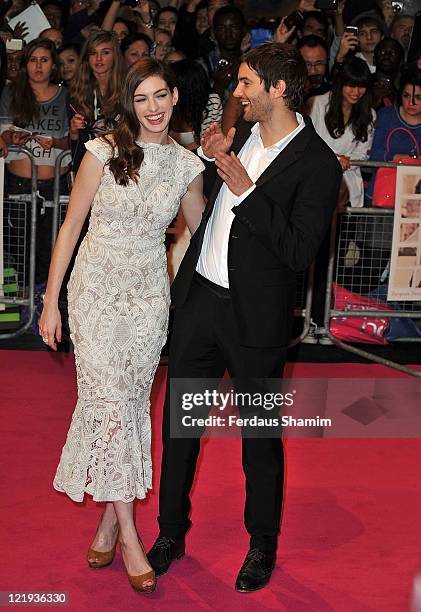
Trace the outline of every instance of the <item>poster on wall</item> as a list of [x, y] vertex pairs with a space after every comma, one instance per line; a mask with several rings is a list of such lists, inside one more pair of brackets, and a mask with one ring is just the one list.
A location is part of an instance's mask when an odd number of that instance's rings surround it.
[[397, 168], [396, 196], [389, 286], [387, 299], [395, 301], [421, 301], [421, 166], [402, 166]]

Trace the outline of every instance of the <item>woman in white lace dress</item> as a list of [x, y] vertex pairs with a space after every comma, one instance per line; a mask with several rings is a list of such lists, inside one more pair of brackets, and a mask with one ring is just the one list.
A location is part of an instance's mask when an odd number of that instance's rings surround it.
[[178, 95], [170, 69], [152, 58], [138, 61], [129, 72], [122, 91], [122, 114], [119, 126], [112, 134], [85, 143], [87, 150], [75, 180], [67, 214], [53, 253], [40, 330], [44, 341], [55, 350], [61, 339], [61, 324], [58, 306], [58, 296], [62, 280], [87, 213], [91, 207], [89, 230], [80, 248], [69, 284], [69, 316], [77, 368], [78, 400], [54, 481], [54, 487], [76, 501], [82, 501], [86, 491], [97, 501], [108, 503], [88, 553], [88, 562], [91, 567], [103, 567], [112, 561], [118, 539], [131, 585], [139, 591], [152, 591], [156, 583], [134, 524], [133, 507], [135, 498], [143, 499], [151, 485], [150, 423], [149, 406], [150, 391], [161, 350], [166, 338], [170, 297], [164, 241], [166, 228], [177, 213], [180, 203], [191, 233], [199, 224], [203, 208], [202, 177], [203, 163], [195, 156], [168, 137], [168, 126]]

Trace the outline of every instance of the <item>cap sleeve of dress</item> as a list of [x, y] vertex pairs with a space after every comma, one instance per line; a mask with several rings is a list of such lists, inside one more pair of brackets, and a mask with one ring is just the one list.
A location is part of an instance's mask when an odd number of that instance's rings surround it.
[[184, 169], [183, 174], [184, 178], [185, 190], [188, 186], [200, 173], [202, 173], [205, 168], [204, 164], [197, 155], [188, 150], [184, 150], [185, 155], [182, 161]]
[[104, 165], [110, 160], [113, 155], [112, 146], [101, 138], [95, 138], [84, 143], [87, 150], [96, 156]]

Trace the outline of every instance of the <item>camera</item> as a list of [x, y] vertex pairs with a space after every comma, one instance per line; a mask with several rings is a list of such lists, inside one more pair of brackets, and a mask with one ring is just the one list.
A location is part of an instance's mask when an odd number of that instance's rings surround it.
[[394, 12], [397, 13], [401, 12], [403, 9], [404, 5], [403, 1], [392, 1], [391, 3]]
[[215, 69], [219, 71], [227, 69], [230, 64], [230, 62], [228, 59], [224, 58], [220, 58]]
[[337, 10], [339, 2], [339, 0], [316, 0], [315, 7], [315, 9], [332, 11]]
[[289, 31], [292, 27], [299, 25], [300, 23], [303, 19], [303, 14], [301, 11], [297, 10], [298, 11], [295, 11], [285, 18], [284, 23], [284, 24]]
[[139, 0], [123, 0], [122, 2], [121, 0], [121, 5], [126, 5], [130, 7], [134, 7], [138, 6], [139, 2]]
[[346, 26], [345, 28], [345, 32], [351, 34], [355, 36], [358, 36], [358, 27], [356, 26]]

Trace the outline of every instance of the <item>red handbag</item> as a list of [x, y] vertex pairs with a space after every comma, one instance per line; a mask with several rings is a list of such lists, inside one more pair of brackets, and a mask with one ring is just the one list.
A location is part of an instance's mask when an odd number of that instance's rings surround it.
[[[396, 190], [396, 168], [379, 168], [377, 171], [374, 186], [372, 202], [373, 206], [385, 208], [395, 208]], [[386, 144], [386, 150], [388, 154], [390, 151], [390, 145], [391, 137], [398, 131], [404, 131], [410, 136], [415, 144], [418, 157], [420, 154], [418, 143], [411, 131], [405, 128], [399, 127], [394, 129], [389, 133]], [[421, 160], [408, 157], [400, 159], [398, 163], [421, 165]]]
[[[338, 310], [362, 310], [367, 311], [367, 316], [355, 317], [340, 316], [331, 317], [330, 322], [330, 333], [341, 341], [387, 345], [389, 341], [383, 336], [389, 327], [390, 319], [386, 314], [393, 312], [393, 309], [381, 302], [373, 298], [356, 294], [333, 282], [333, 287], [334, 307]], [[370, 310], [385, 311], [385, 318], [370, 317]]]

